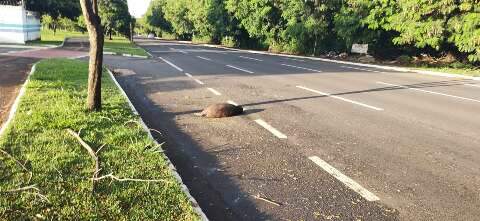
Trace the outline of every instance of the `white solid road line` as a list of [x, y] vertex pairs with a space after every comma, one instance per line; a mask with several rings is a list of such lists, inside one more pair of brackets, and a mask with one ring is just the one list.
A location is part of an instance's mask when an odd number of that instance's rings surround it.
[[214, 94], [218, 96], [219, 96], [222, 94], [216, 90], [212, 88], [206, 88]]
[[165, 59], [161, 57], [158, 58], [160, 59], [174, 68], [179, 71], [183, 72], [183, 69], [180, 68], [174, 64]]
[[193, 78], [193, 80], [197, 82], [198, 84], [203, 85], [205, 84], [201, 81], [197, 79]]
[[340, 66], [343, 68], [358, 70], [370, 72], [381, 73], [387, 73], [385, 72], [379, 71], [366, 69], [360, 68], [351, 67], [347, 66]]
[[479, 87], [480, 89], [480, 85], [470, 84], [464, 84], [471, 87]]
[[231, 100], [228, 100], [227, 103], [237, 106], [239, 106], [237, 103]]
[[211, 59], [200, 56], [196, 56], [199, 58], [204, 60], [211, 61]]
[[261, 119], [258, 119], [254, 121], [277, 137], [281, 139], [285, 139], [288, 137], [282, 133], [267, 123]]
[[191, 78], [193, 78], [193, 76], [191, 74], [187, 73], [185, 73], [185, 75]]
[[238, 56], [241, 58], [252, 60], [258, 61], [262, 61], [264, 60], [249, 57], [243, 56]]
[[253, 74], [254, 72], [240, 68], [230, 65], [225, 65], [228, 67], [242, 71], [248, 73]]
[[281, 64], [281, 65], [295, 68], [300, 69], [311, 71], [315, 72], [319, 72], [319, 73], [323, 71], [308, 68], [302, 67], [291, 65], [285, 64]]
[[410, 87], [406, 86], [393, 84], [389, 83], [381, 82], [377, 82], [378, 84], [382, 84], [392, 86], [408, 89], [419, 91], [426, 93], [438, 95], [464, 100], [475, 102], [479, 102], [480, 104], [480, 100], [477, 100], [469, 98], [458, 96], [447, 94], [442, 93], [438, 92], [431, 91], [415, 88]]
[[316, 156], [310, 156], [309, 159], [319, 166], [324, 170], [333, 176], [338, 180], [340, 181], [348, 187], [356, 192], [368, 201], [377, 201], [380, 199], [376, 195], [372, 193], [353, 180], [346, 176], [323, 160]]
[[376, 107], [362, 103], [348, 99], [337, 96], [322, 92], [316, 90], [301, 86], [295, 86], [298, 88], [306, 90], [312, 92], [322, 95], [334, 98], [347, 102], [359, 105], [365, 107], [375, 110], [379, 111], [383, 111], [384, 109]]

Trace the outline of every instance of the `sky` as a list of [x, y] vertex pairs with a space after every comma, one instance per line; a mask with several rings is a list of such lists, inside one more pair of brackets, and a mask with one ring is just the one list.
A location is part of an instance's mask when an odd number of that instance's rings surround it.
[[148, 7], [151, 0], [128, 0], [128, 3], [130, 14], [137, 18], [141, 17], [146, 11]]

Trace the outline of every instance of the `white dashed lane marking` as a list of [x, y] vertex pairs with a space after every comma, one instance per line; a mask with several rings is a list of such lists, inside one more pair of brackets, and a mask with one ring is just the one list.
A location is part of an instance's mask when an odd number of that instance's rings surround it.
[[400, 88], [409, 89], [426, 93], [438, 95], [454, 98], [458, 99], [463, 100], [469, 101], [476, 102], [480, 103], [480, 100], [476, 100], [471, 98], [469, 98], [453, 95], [437, 92], [425, 90], [417, 88], [406, 86], [394, 84], [382, 82], [376, 82], [379, 84], [387, 85]]
[[211, 61], [211, 59], [204, 57], [200, 56], [196, 56], [199, 58], [204, 60]]
[[315, 93], [325, 96], [341, 100], [347, 102], [362, 106], [368, 108], [379, 111], [383, 111], [383, 109], [381, 108], [376, 107], [359, 102], [344, 98], [326, 93], [312, 89], [306, 87], [300, 86], [295, 86], [298, 88], [309, 91]]
[[378, 73], [382, 73], [386, 74], [386, 72], [385, 72], [374, 70], [360, 68], [345, 66], [340, 66], [343, 68], [358, 70], [363, 71]]
[[243, 56], [238, 56], [241, 58], [252, 60], [258, 61], [262, 61], [264, 60], [249, 57]]
[[238, 70], [248, 73], [253, 74], [254, 72], [241, 68], [231, 65], [225, 65], [228, 67]]
[[282, 133], [267, 123], [261, 119], [258, 119], [254, 121], [277, 137], [281, 139], [285, 139], [288, 137]]
[[470, 84], [464, 84], [471, 87], [476, 87], [480, 88], [480, 85]]
[[214, 94], [218, 96], [219, 96], [222, 94], [216, 90], [212, 88], [206, 88]]
[[377, 201], [380, 199], [376, 195], [372, 193], [353, 180], [342, 173], [318, 157], [316, 156], [310, 156], [309, 159], [324, 170], [348, 187], [356, 192], [368, 201]]
[[160, 59], [174, 68], [179, 71], [183, 72], [183, 69], [182, 69], [169, 61], [161, 57], [158, 58]]
[[239, 106], [237, 103], [231, 100], [228, 100], [227, 103], [237, 106]]
[[194, 78], [193, 80], [199, 84], [201, 85], [205, 85], [204, 84], [203, 82], [199, 80]]
[[291, 65], [285, 64], [281, 64], [281, 65], [290, 67], [299, 69], [311, 71], [321, 73], [319, 72], [323, 72], [322, 71], [314, 69], [313, 69], [302, 67]]

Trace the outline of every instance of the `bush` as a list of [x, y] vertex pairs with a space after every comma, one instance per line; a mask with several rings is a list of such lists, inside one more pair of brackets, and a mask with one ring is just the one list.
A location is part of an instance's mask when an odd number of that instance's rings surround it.
[[223, 46], [228, 47], [237, 47], [238, 45], [238, 43], [234, 37], [230, 36], [226, 36], [222, 39], [221, 43]]

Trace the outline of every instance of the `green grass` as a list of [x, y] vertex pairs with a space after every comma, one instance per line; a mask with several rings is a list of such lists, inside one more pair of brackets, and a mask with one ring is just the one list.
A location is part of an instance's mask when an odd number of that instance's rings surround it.
[[[15, 117], [0, 140], [0, 149], [13, 157], [0, 152], [0, 220], [33, 220], [37, 219], [60, 220], [197, 220], [198, 218], [181, 188], [171, 174], [163, 154], [142, 129], [134, 122], [138, 122], [138, 117], [133, 114], [129, 108], [127, 102], [107, 74], [103, 79], [103, 111], [88, 113], [85, 108], [87, 72], [88, 64], [80, 61], [63, 59], [43, 60], [37, 66], [37, 70], [32, 76]], [[95, 150], [101, 146], [106, 145], [98, 152], [101, 164], [100, 176], [111, 173], [120, 178], [129, 178], [163, 180], [166, 182], [123, 182], [106, 179], [98, 181], [96, 192], [92, 193], [92, 176], [94, 168], [94, 162], [77, 140], [65, 131], [69, 128], [81, 132], [80, 136]], [[8, 191], [32, 185], [39, 189], [32, 189], [14, 192]]]
[[[132, 43], [127, 39], [121, 36], [113, 36], [111, 41], [108, 37], [109, 36], [105, 36], [104, 51], [108, 52], [112, 52], [120, 55], [123, 54], [128, 54], [142, 56], [148, 56], [145, 50], [139, 47]], [[63, 40], [67, 37], [88, 37], [88, 33], [74, 32], [62, 30], [57, 30], [56, 34], [54, 35], [53, 31], [48, 29], [42, 29], [41, 34], [41, 40], [32, 41], [27, 44], [32, 45], [49, 45], [58, 46], [62, 44]]]

